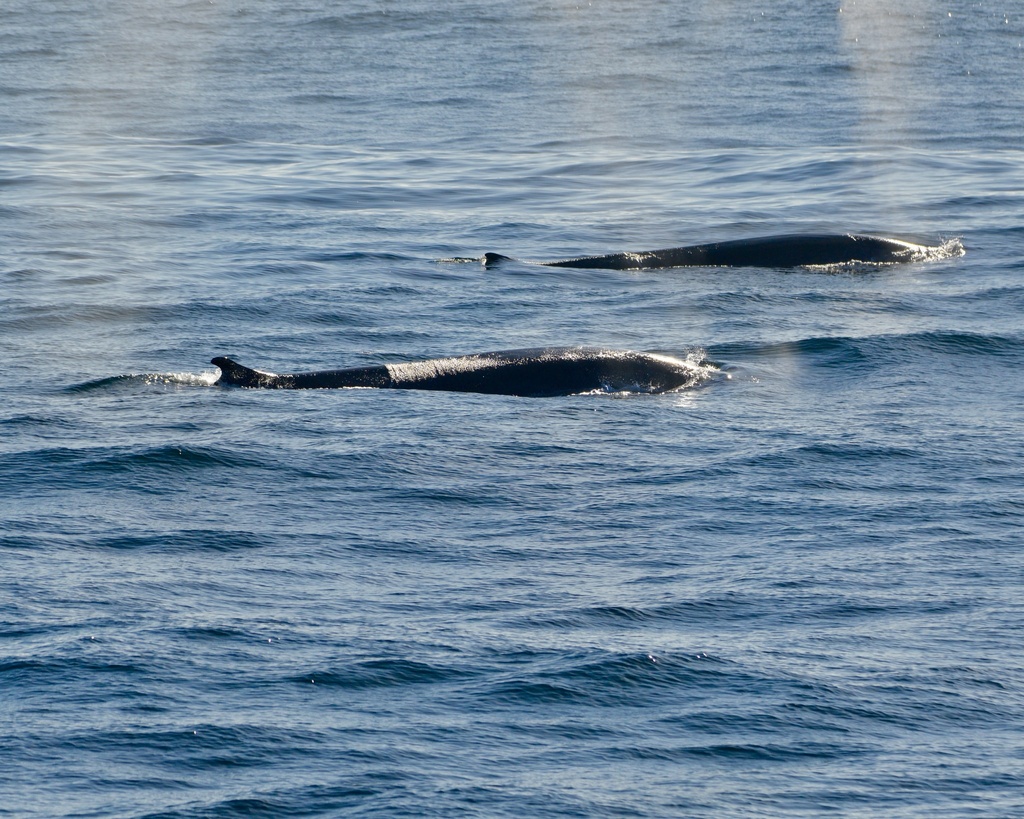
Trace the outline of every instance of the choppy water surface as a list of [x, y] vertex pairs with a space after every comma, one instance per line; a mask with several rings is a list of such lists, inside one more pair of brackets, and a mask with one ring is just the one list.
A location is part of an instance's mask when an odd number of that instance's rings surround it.
[[[840, 5], [500, 2], [213, 2], [10, 2], [0, 12], [0, 727], [0, 816], [1010, 816], [1024, 812], [1024, 674], [1022, 636], [1024, 201], [1024, 18], [1015, 5], [854, 2]], [[709, 358], [715, 374], [694, 388], [663, 395], [592, 395], [542, 399], [409, 391], [259, 391], [215, 387], [214, 354], [280, 372], [397, 362], [509, 348], [582, 344]], [[439, 263], [490, 251], [536, 260], [784, 233], [847, 231], [963, 243], [965, 255], [906, 265], [827, 270], [705, 269], [624, 272]]]

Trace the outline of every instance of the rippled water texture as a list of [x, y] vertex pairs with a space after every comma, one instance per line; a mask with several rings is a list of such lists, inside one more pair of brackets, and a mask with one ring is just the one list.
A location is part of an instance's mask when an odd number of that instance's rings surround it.
[[[439, 816], [811, 816], [1004, 817], [1024, 814], [1024, 677], [1022, 635], [1024, 204], [1024, 17], [1015, 5], [868, 0], [836, 4], [473, 2], [72, 2], [7, 0], [0, 12], [0, 816], [20, 817]], [[677, 392], [530, 398], [405, 390], [249, 390], [215, 386], [214, 355], [281, 372], [395, 364], [485, 351], [584, 344], [711, 361], [710, 377]], [[441, 262], [498, 253], [522, 259], [560, 259], [778, 234], [850, 231], [962, 247], [965, 254], [876, 268], [593, 270]]]

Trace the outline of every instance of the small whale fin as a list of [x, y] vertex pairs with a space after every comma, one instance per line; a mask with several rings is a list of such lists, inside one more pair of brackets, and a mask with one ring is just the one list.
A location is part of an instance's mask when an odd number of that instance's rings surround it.
[[216, 384], [223, 385], [232, 385], [244, 387], [268, 387], [273, 386], [278, 377], [274, 374], [262, 372], [241, 365], [227, 357], [215, 357], [210, 362], [221, 369], [221, 375]]
[[437, 259], [436, 263], [447, 264], [478, 263], [488, 267], [503, 262], [516, 261], [514, 258], [495, 253], [488, 252], [481, 257], [454, 257]]

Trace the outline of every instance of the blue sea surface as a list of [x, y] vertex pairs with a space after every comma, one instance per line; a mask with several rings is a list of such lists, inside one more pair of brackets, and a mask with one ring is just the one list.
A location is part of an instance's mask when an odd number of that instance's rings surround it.
[[[538, 0], [301, 0], [4, 0], [0, 19], [0, 817], [438, 816], [447, 817], [1024, 816], [1024, 9], [1014, 3], [865, 0], [689, 3]], [[676, 392], [532, 398], [404, 390], [253, 391], [216, 386], [216, 354], [276, 373], [383, 364], [501, 349], [576, 344], [658, 352], [713, 363], [709, 379]], [[495, 251], [521, 259], [551, 259], [769, 235], [851, 231], [963, 246], [964, 254], [903, 265], [614, 271], [445, 262]]]

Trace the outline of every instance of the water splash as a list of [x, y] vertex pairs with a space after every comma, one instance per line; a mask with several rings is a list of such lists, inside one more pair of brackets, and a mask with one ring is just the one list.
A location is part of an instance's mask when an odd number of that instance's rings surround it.
[[212, 387], [218, 379], [218, 373], [214, 372], [193, 373], [189, 372], [170, 372], [168, 373], [149, 373], [121, 375], [92, 380], [68, 387], [66, 391], [70, 393], [81, 393], [120, 390], [135, 391], [145, 387]]

